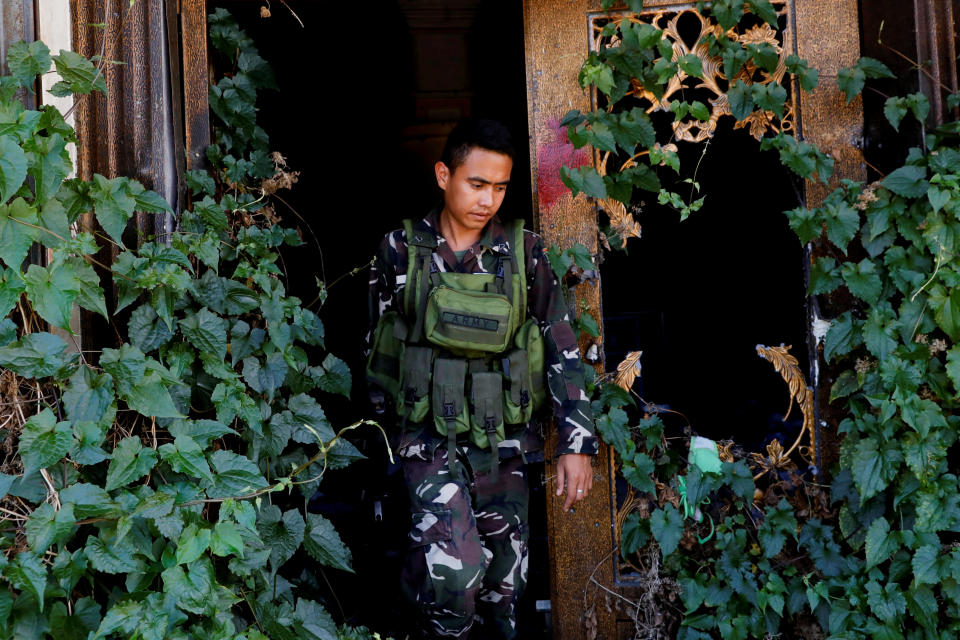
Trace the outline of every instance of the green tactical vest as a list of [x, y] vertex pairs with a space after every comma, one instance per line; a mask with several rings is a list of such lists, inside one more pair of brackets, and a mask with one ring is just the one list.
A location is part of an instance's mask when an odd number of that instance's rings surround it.
[[526, 275], [522, 220], [516, 220], [506, 224], [511, 242], [509, 256], [499, 255], [496, 272], [475, 274], [440, 272], [432, 259], [437, 243], [433, 232], [414, 230], [412, 220], [403, 220], [408, 246], [408, 268], [401, 309], [382, 314], [375, 329], [366, 371], [367, 379], [392, 396], [402, 425], [421, 424], [430, 416], [438, 433], [447, 436], [449, 464], [454, 465], [457, 434], [466, 433], [475, 446], [491, 449], [492, 473], [497, 473], [498, 443], [505, 438], [505, 424], [524, 424], [546, 400], [543, 338], [534, 320], [526, 317]]

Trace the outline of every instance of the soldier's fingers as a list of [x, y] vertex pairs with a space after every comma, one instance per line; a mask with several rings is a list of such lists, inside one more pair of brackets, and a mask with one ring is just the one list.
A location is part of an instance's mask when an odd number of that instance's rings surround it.
[[557, 483], [556, 496], [560, 496], [565, 488], [566, 477], [565, 470], [564, 466], [558, 464], [557, 471]]
[[577, 496], [576, 492], [572, 488], [568, 488], [566, 497], [563, 508], [563, 512], [567, 512], [575, 501]]

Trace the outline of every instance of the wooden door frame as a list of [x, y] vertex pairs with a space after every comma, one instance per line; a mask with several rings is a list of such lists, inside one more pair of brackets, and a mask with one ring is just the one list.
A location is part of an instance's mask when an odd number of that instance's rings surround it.
[[[595, 254], [598, 250], [597, 207], [582, 194], [573, 199], [559, 179], [560, 164], [578, 166], [592, 161], [587, 153], [574, 152], [558, 122], [569, 109], [590, 110], [590, 96], [578, 86], [577, 73], [589, 50], [588, 13], [601, 11], [600, 0], [524, 0], [525, 41], [534, 218], [536, 227], [548, 244], [568, 248], [579, 241]], [[815, 206], [844, 178], [864, 180], [865, 172], [861, 150], [863, 114], [859, 97], [848, 103], [835, 84], [838, 68], [853, 65], [860, 55], [857, 0], [843, 0], [827, 3], [816, 0], [791, 0], [796, 53], [821, 71], [818, 88], [812, 93], [800, 95], [798, 134], [836, 158], [835, 174], [829, 186], [807, 182], [806, 189], [807, 206]], [[563, 640], [587, 638], [586, 589], [593, 580], [616, 596], [629, 591], [614, 584], [614, 541], [611, 480], [613, 462], [609, 448], [604, 444], [594, 463], [594, 472], [604, 478], [574, 513], [562, 513], [562, 500], [548, 490], [548, 529], [551, 569], [552, 618], [555, 637]], [[595, 318], [603, 318], [600, 281], [579, 286], [575, 293]], [[616, 637], [617, 617], [615, 608], [599, 606], [592, 610], [599, 638]], [[696, 2], [673, 0], [646, 0], [645, 9], [695, 6]], [[547, 461], [547, 478], [555, 475], [553, 464]], [[594, 342], [585, 338], [580, 347], [585, 350]], [[556, 443], [548, 440], [547, 451], [552, 451]]]

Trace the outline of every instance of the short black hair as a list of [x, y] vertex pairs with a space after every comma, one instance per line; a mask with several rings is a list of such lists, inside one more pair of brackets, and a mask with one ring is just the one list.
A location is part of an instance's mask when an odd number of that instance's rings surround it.
[[487, 119], [463, 119], [456, 125], [447, 138], [440, 160], [445, 164], [452, 173], [464, 162], [471, 149], [478, 148], [503, 154], [513, 159], [515, 155], [512, 137], [507, 127], [498, 121]]

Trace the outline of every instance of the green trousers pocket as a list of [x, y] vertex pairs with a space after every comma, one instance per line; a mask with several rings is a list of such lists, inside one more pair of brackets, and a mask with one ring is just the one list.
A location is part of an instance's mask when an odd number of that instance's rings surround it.
[[501, 366], [507, 387], [503, 391], [503, 413], [505, 422], [509, 424], [519, 424], [526, 423], [532, 417], [533, 409], [530, 370], [528, 362], [528, 355], [526, 349], [513, 349], [501, 361]]
[[400, 391], [397, 397], [396, 405], [398, 416], [405, 417], [410, 422], [417, 423], [422, 421], [430, 411], [430, 382], [434, 351], [431, 347], [413, 346], [406, 346], [401, 362], [401, 376]]
[[503, 378], [499, 372], [478, 372], [471, 375], [471, 441], [481, 448], [497, 448], [497, 443], [505, 439], [503, 405]]
[[465, 394], [467, 363], [465, 359], [437, 358], [434, 364], [431, 399], [435, 425], [438, 432], [442, 435], [449, 435], [451, 430], [455, 433], [464, 433], [470, 430], [470, 423]]

